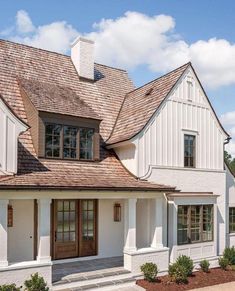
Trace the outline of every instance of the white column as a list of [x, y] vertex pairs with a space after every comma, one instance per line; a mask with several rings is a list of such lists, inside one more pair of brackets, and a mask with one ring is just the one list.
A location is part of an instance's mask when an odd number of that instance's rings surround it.
[[[154, 222], [153, 220], [154, 226], [154, 233], [151, 246], [153, 248], [162, 248], [163, 246], [163, 216], [164, 202], [163, 197], [159, 197], [154, 199]], [[167, 220], [166, 222], [165, 220], [165, 228], [166, 226]]]
[[137, 200], [136, 198], [132, 198], [130, 199], [126, 199], [125, 202], [125, 211], [124, 209], [125, 215], [125, 242], [124, 251], [133, 251], [137, 250], [136, 245], [136, 204]]
[[8, 266], [7, 249], [8, 239], [8, 235], [7, 231], [8, 231], [7, 227], [7, 223], [8, 217], [7, 219], [8, 211], [8, 206], [9, 200], [0, 200], [0, 267], [4, 267]]
[[42, 262], [46, 262], [51, 261], [50, 248], [50, 242], [51, 240], [50, 236], [51, 221], [51, 199], [38, 199], [38, 252], [37, 261]]

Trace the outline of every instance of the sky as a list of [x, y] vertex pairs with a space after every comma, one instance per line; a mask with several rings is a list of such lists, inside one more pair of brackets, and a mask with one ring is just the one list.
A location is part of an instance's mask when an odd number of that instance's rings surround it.
[[93, 39], [96, 43], [95, 50], [95, 58], [97, 62], [126, 69], [134, 81], [135, 85], [139, 86], [187, 62], [191, 61], [222, 124], [233, 138], [227, 149], [235, 158], [235, 35], [234, 31], [235, 23], [234, 13], [235, 9], [235, 0], [229, 0], [143, 0], [101, 0], [97, 1], [91, 0], [82, 1], [78, 0], [42, 0], [38, 1], [22, 0], [0, 0], [0, 38], [6, 39], [66, 54], [70, 54], [70, 44], [76, 37], [80, 35]]

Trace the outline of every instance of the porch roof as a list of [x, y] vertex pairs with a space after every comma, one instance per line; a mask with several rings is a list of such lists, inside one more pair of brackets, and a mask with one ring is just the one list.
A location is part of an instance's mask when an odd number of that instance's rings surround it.
[[174, 192], [172, 193], [168, 193], [167, 196], [169, 198], [186, 197], [217, 197], [220, 195], [215, 194], [212, 192]]
[[6, 176], [0, 179], [0, 189], [45, 189], [74, 190], [119, 190], [159, 191], [170, 192], [175, 191], [175, 187], [159, 184], [137, 179], [136, 177], [130, 174], [112, 154], [101, 157], [101, 161], [93, 162], [72, 161], [41, 159], [34, 159], [25, 164], [24, 171], [19, 174], [12, 176]]

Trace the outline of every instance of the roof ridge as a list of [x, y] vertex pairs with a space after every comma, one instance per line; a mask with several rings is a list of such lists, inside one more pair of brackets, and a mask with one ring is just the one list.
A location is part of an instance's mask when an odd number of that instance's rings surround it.
[[[0, 42], [6, 42], [8, 43], [17, 45], [22, 46], [33, 49], [41, 51], [50, 53], [55, 54], [66, 57], [67, 58], [71, 58], [70, 55], [61, 53], [54, 51], [53, 51], [46, 49], [41, 48], [32, 46], [33, 45], [29, 45], [22, 43], [13, 41], [0, 38]], [[127, 70], [112, 66], [106, 65], [107, 64], [103, 64], [96, 62], [94, 62], [94, 64], [110, 68], [111, 69], [122, 71], [126, 73], [128, 73]]]
[[188, 62], [184, 64], [179, 67], [178, 67], [175, 69], [160, 76], [155, 79], [144, 84], [139, 87], [138, 87], [127, 93], [127, 95], [150, 84], [155, 82], [160, 79], [165, 77], [184, 67], [185, 65], [185, 68], [186, 66], [185, 71], [188, 66], [192, 66], [192, 63], [190, 62]]

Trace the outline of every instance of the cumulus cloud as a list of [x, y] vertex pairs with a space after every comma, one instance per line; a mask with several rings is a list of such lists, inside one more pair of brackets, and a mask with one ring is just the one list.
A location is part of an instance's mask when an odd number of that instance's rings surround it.
[[152, 72], [161, 73], [168, 71], [177, 67], [188, 61], [192, 61], [203, 83], [212, 88], [235, 84], [235, 45], [227, 40], [214, 38], [207, 40], [199, 40], [193, 43], [188, 43], [180, 36], [175, 31], [176, 24], [173, 17], [166, 15], [149, 16], [138, 12], [127, 12], [121, 17], [114, 19], [103, 19], [93, 25], [93, 31], [89, 33], [80, 33], [65, 21], [60, 21], [51, 23], [36, 27], [26, 11], [22, 10], [17, 12], [15, 28], [6, 29], [0, 33], [3, 36], [15, 41], [42, 48], [63, 53], [69, 53], [70, 45], [74, 38], [81, 34], [96, 41], [96, 60], [102, 63], [119, 67], [123, 67], [127, 69], [134, 68], [140, 65], [146, 65]]
[[29, 16], [27, 12], [23, 10], [19, 10], [16, 15], [16, 27], [18, 32], [21, 33], [28, 33], [34, 31], [34, 29], [35, 29], [30, 17]]

